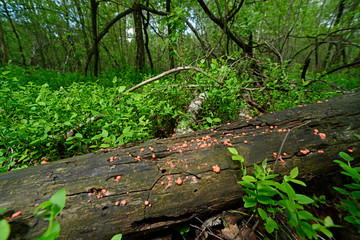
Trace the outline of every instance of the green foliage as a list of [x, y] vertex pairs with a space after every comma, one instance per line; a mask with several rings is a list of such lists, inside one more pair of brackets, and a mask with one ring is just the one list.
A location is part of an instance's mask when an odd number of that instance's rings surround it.
[[113, 240], [121, 240], [122, 238], [122, 234], [118, 234], [114, 236], [110, 239]]
[[[10, 226], [8, 222], [4, 219], [0, 220], [0, 240], [7, 240], [10, 234]], [[0, 209], [0, 214], [1, 214], [7, 210], [5, 209]]]
[[[34, 215], [37, 217], [43, 217], [50, 222], [49, 223], [47, 231], [39, 238], [36, 240], [56, 240], [59, 235], [61, 229], [58, 221], [54, 221], [56, 217], [61, 212], [65, 205], [66, 198], [65, 189], [61, 189], [52, 196], [49, 201], [44, 202], [37, 207], [34, 211]], [[6, 220], [2, 219], [0, 222], [0, 240], [5, 240], [9, 238], [10, 232], [10, 226]], [[6, 209], [1, 209], [0, 214], [6, 211]], [[121, 239], [120, 237], [115, 239]]]
[[354, 226], [360, 234], [360, 201], [359, 203], [360, 197], [360, 167], [351, 167], [351, 161], [355, 160], [345, 152], [340, 152], [339, 154], [341, 158], [346, 161], [338, 160], [333, 161], [338, 164], [345, 171], [341, 171], [341, 173], [350, 177], [353, 181], [352, 183], [344, 185], [345, 188], [333, 187], [336, 190], [345, 196], [345, 198], [341, 200], [341, 204], [337, 207], [346, 213], [344, 220], [348, 222]]
[[60, 232], [60, 225], [58, 221], [54, 221], [56, 217], [61, 211], [64, 208], [65, 204], [66, 196], [65, 189], [62, 189], [57, 192], [51, 197], [49, 201], [44, 202], [37, 207], [34, 211], [34, 215], [37, 217], [43, 217], [50, 222], [47, 231], [39, 238], [36, 240], [52, 240], [57, 239], [58, 236]]
[[[327, 236], [332, 237], [332, 233], [327, 229], [330, 227], [335, 227], [330, 217], [327, 217], [323, 220], [317, 218], [304, 208], [305, 206], [314, 203], [313, 199], [305, 195], [296, 193], [290, 183], [295, 183], [306, 187], [305, 183], [297, 179], [298, 173], [298, 168], [292, 169], [289, 176], [285, 175], [281, 183], [274, 180], [279, 174], [271, 174], [271, 169], [267, 167], [267, 160], [264, 160], [261, 167], [254, 163], [254, 169], [253, 176], [244, 174], [238, 183], [242, 185], [246, 194], [243, 198], [244, 203], [244, 207], [252, 209], [255, 215], [261, 218], [264, 222], [264, 226], [268, 233], [275, 233], [277, 237], [278, 231], [286, 232], [286, 228], [293, 229], [300, 237], [310, 239], [317, 239], [317, 232], [321, 232]], [[279, 216], [281, 216], [285, 214], [287, 221], [286, 227], [278, 222]], [[228, 149], [234, 155], [232, 160], [238, 160], [238, 152], [233, 148]], [[311, 221], [317, 223], [310, 224]]]

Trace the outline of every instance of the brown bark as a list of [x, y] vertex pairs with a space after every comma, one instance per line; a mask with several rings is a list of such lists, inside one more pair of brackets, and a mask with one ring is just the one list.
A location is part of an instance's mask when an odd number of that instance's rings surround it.
[[[167, 26], [168, 36], [168, 46], [169, 64], [169, 68], [171, 69], [175, 67], [174, 60], [174, 55], [173, 57], [174, 51], [171, 40], [172, 30], [171, 26], [168, 22]], [[166, 0], [166, 11], [167, 13], [171, 13], [171, 0]]]
[[144, 69], [145, 65], [145, 55], [144, 40], [143, 35], [142, 24], [141, 9], [137, 9], [137, 10], [133, 12], [134, 23], [135, 35], [135, 39], [137, 48], [136, 55], [136, 60], [135, 58], [136, 65], [138, 70], [141, 71]]
[[0, 43], [1, 55], [0, 62], [5, 63], [3, 64], [7, 64], [9, 60], [8, 56], [8, 52], [4, 35], [4, 31], [2, 26], [2, 22], [0, 20]]
[[98, 45], [99, 41], [98, 42], [97, 25], [97, 11], [99, 4], [100, 3], [95, 0], [91, 0], [91, 11], [92, 29], [93, 46], [94, 54], [94, 76], [98, 76], [99, 58], [99, 49]]
[[23, 48], [19, 37], [16, 29], [9, 12], [7, 8], [7, 5], [5, 1], [3, 0], [2, 1], [2, 3], [7, 17], [12, 29], [15, 36], [17, 40], [19, 51], [21, 55], [22, 59], [22, 63], [25, 67], [26, 66], [26, 62], [25, 57], [23, 50]]
[[[299, 176], [304, 182], [318, 176], [326, 176], [339, 173], [338, 167], [332, 160], [339, 159], [338, 152], [353, 149], [354, 165], [360, 161], [360, 139], [354, 137], [354, 133], [360, 133], [360, 92], [334, 98], [324, 102], [264, 115], [252, 120], [244, 121], [165, 139], [155, 139], [141, 144], [111, 149], [59, 161], [48, 164], [0, 174], [0, 208], [7, 208], [6, 217], [21, 209], [22, 215], [10, 219], [12, 239], [36, 239], [46, 230], [47, 221], [33, 218], [34, 205], [47, 200], [58, 190], [66, 188], [66, 205], [58, 218], [61, 228], [59, 239], [110, 239], [114, 234], [123, 233], [127, 239], [189, 220], [197, 216], [209, 215], [241, 204], [242, 200], [241, 187], [237, 182], [241, 176], [241, 170], [238, 162], [232, 161], [225, 142], [231, 143], [244, 158], [249, 173], [254, 163], [261, 163], [264, 159], [268, 159], [269, 167], [273, 167], [274, 163], [273, 152], [278, 152], [282, 144], [282, 151], [288, 154], [282, 157], [286, 164], [278, 163], [274, 172], [282, 175], [287, 174], [295, 167], [299, 167]], [[314, 133], [314, 128], [327, 135], [325, 139]], [[216, 174], [211, 167], [217, 165], [222, 169]], [[128, 204], [116, 206], [115, 202], [125, 200]], [[306, 148], [311, 152], [305, 155], [299, 151]], [[102, 189], [106, 189], [109, 195], [100, 193]], [[116, 176], [122, 176], [121, 181], [115, 181]], [[181, 185], [175, 183], [179, 178], [183, 181]], [[152, 206], [145, 206], [144, 201], [149, 201]], [[102, 198], [97, 198], [94, 193], [102, 194]], [[109, 162], [111, 157], [116, 157], [113, 162]], [[292, 129], [285, 140], [288, 130]], [[136, 160], [136, 156], [140, 156], [140, 161]]]

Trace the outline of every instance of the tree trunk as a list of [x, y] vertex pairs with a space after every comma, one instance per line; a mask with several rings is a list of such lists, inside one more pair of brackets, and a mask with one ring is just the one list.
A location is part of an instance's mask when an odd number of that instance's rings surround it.
[[19, 37], [16, 29], [14, 25], [9, 12], [7, 8], [6, 2], [3, 0], [2, 1], [2, 2], [5, 12], [10, 24], [15, 36], [17, 40], [19, 51], [21, 55], [22, 59], [22, 63], [25, 67], [26, 66], [26, 62], [25, 57], [23, 50], [23, 48]]
[[[306, 181], [318, 176], [325, 176], [339, 173], [338, 166], [332, 160], [339, 159], [338, 152], [353, 149], [354, 164], [358, 163], [360, 158], [360, 140], [353, 135], [360, 132], [360, 92], [338, 97], [319, 103], [264, 115], [247, 121], [238, 122], [192, 133], [164, 139], [155, 139], [136, 145], [119, 147], [38, 166], [0, 174], [0, 208], [8, 208], [5, 217], [22, 210], [22, 215], [10, 219], [12, 239], [34, 239], [42, 234], [46, 229], [47, 220], [33, 218], [34, 205], [48, 200], [57, 191], [65, 187], [67, 196], [66, 205], [58, 218], [61, 226], [60, 239], [110, 239], [114, 234], [125, 233], [124, 239], [128, 239], [183, 222], [198, 216], [204, 216], [232, 208], [242, 202], [241, 186], [237, 183], [241, 176], [241, 170], [238, 162], [231, 160], [231, 155], [227, 148], [231, 144], [244, 158], [249, 173], [254, 163], [260, 163], [266, 158], [271, 168], [275, 161], [273, 153], [279, 151], [281, 144], [285, 164], [278, 163], [274, 172], [282, 175], [287, 174], [295, 167], [299, 167], [299, 178]], [[212, 167], [218, 165], [222, 170], [218, 173], [214, 172]], [[126, 205], [116, 205], [126, 199]], [[300, 153], [306, 149], [310, 150], [308, 154]], [[103, 188], [107, 190], [108, 196], [102, 193]], [[318, 129], [320, 134], [314, 134], [314, 129]], [[120, 180], [116, 181], [117, 176], [121, 176]], [[144, 201], [149, 201], [147, 207]]]
[[136, 58], [135, 63], [136, 61], [136, 65], [139, 71], [141, 71], [144, 69], [145, 65], [145, 54], [144, 43], [142, 25], [142, 21], [141, 14], [139, 11], [142, 11], [139, 9], [138, 8], [136, 12], [135, 10], [133, 14], [134, 21], [135, 35], [135, 39], [137, 47]]
[[[171, 26], [168, 22], [167, 26], [168, 36], [168, 46], [169, 64], [169, 69], [173, 69], [175, 67], [174, 60], [174, 50], [172, 44], [171, 38], [172, 32]], [[171, 12], [171, 0], [166, 0], [166, 12], [169, 13]]]
[[92, 29], [93, 44], [94, 54], [94, 76], [96, 76], [98, 75], [99, 57], [99, 49], [98, 45], [99, 41], [98, 42], [97, 27], [97, 9], [99, 4], [100, 3], [95, 0], [91, 0], [91, 11]]
[[9, 60], [8, 56], [8, 52], [4, 35], [4, 31], [2, 26], [2, 22], [0, 20], [0, 43], [1, 55], [0, 62], [5, 63], [3, 64], [7, 64]]

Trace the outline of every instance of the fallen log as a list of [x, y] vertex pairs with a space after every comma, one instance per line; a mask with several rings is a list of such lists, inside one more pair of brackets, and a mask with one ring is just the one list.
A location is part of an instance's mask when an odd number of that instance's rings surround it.
[[[58, 217], [61, 227], [60, 239], [110, 239], [114, 234], [122, 233], [129, 238], [136, 234], [164, 228], [200, 216], [212, 214], [240, 204], [242, 200], [241, 187], [237, 182], [242, 175], [239, 163], [231, 160], [231, 154], [227, 148], [232, 145], [245, 159], [245, 165], [250, 168], [255, 163], [260, 163], [266, 158], [271, 167], [275, 164], [274, 152], [278, 152], [281, 146], [283, 165], [279, 161], [274, 171], [282, 175], [288, 173], [295, 167], [299, 167], [299, 177], [306, 181], [320, 175], [338, 174], [338, 169], [332, 160], [337, 159], [340, 151], [352, 150], [351, 155], [359, 162], [360, 154], [360, 140], [353, 135], [360, 132], [360, 94], [356, 93], [333, 98], [326, 101], [261, 116], [255, 119], [228, 124], [196, 132], [163, 139], [156, 139], [132, 146], [128, 145], [62, 160], [48, 164], [0, 174], [0, 209], [7, 208], [2, 218], [21, 210], [22, 215], [8, 220], [11, 226], [11, 239], [34, 239], [46, 231], [48, 221], [34, 217], [33, 213], [35, 204], [47, 201], [56, 191], [66, 188], [66, 205]], [[218, 173], [212, 169], [216, 165], [221, 169]]]

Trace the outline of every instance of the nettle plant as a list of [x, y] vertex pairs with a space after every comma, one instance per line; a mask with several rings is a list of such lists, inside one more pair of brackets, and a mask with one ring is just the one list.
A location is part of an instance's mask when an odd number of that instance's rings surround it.
[[276, 240], [280, 231], [291, 239], [290, 233], [295, 232], [301, 237], [311, 239], [318, 239], [317, 232], [321, 232], [331, 238], [333, 235], [328, 228], [336, 226], [328, 215], [323, 221], [316, 217], [305, 209], [306, 205], [313, 204], [315, 200], [305, 195], [296, 193], [290, 183], [294, 183], [303, 186], [307, 185], [296, 178], [299, 172], [297, 167], [292, 170], [289, 176], [285, 175], [280, 183], [274, 180], [279, 174], [272, 174], [271, 169], [267, 167], [267, 160], [263, 161], [261, 167], [256, 164], [254, 166], [253, 176], [246, 174], [245, 166], [243, 164], [244, 161], [235, 148], [228, 148], [233, 155], [233, 160], [240, 160], [243, 172], [242, 181], [237, 182], [242, 185], [246, 194], [243, 198], [244, 203], [244, 207], [249, 208], [253, 211], [254, 215], [261, 218], [268, 233], [275, 234]]

